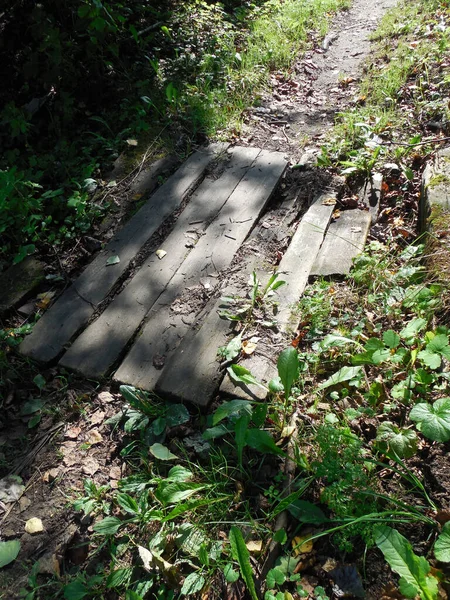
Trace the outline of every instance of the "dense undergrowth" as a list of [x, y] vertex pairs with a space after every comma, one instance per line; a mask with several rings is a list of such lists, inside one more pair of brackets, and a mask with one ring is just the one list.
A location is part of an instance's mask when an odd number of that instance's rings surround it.
[[182, 154], [189, 153], [193, 145], [239, 126], [241, 111], [255, 100], [257, 90], [264, 84], [271, 69], [287, 67], [305, 43], [311, 29], [324, 35], [331, 12], [346, 5], [347, 0], [285, 1], [272, 0], [211, 2], [196, 0], [182, 3], [175, 0], [163, 6], [151, 0], [144, 3], [94, 0], [35, 3], [22, 0], [0, 15], [2, 31], [2, 88], [0, 92], [0, 142], [2, 149], [0, 164], [0, 257], [3, 267], [37, 251], [44, 253], [52, 245], [60, 245], [86, 233], [93, 221], [108, 212], [109, 206], [103, 197], [104, 178], [119, 154], [138, 143], [150, 158], [173, 149]]

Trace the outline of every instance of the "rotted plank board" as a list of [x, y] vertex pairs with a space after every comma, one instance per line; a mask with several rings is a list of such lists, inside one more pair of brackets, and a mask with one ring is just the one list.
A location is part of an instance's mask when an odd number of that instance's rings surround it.
[[[197, 330], [191, 328], [199, 316], [192, 315], [189, 323], [173, 314], [170, 305], [189, 286], [208, 276], [213, 286], [215, 275], [228, 266], [261, 214], [287, 165], [282, 155], [274, 152], [262, 151], [223, 207], [220, 213], [183, 264], [150, 312], [150, 318], [115, 375], [115, 380], [149, 390], [154, 389], [158, 381], [157, 389], [166, 395], [204, 405], [208, 403], [213, 389], [217, 388], [218, 382], [210, 383], [202, 378], [202, 368], [210, 361], [214, 363], [217, 349], [208, 357], [209, 349], [199, 347], [198, 340], [207, 338], [203, 333], [197, 338]], [[182, 343], [183, 348], [179, 351], [176, 347], [190, 329], [190, 334]], [[164, 359], [164, 366], [161, 373], [160, 358]], [[184, 374], [189, 371], [192, 375], [184, 380]], [[193, 367], [196, 363], [195, 378]], [[206, 368], [205, 377], [209, 377]], [[214, 327], [218, 326], [214, 319]]]
[[[125, 288], [110, 304], [105, 310], [75, 341], [59, 362], [62, 366], [82, 372], [86, 376], [97, 378], [104, 376], [117, 360], [136, 331], [147, 313], [166, 287], [185, 259], [189, 251], [186, 247], [186, 243], [189, 239], [184, 233], [197, 229], [208, 236], [207, 226], [217, 215], [222, 207], [246, 173], [259, 153], [259, 149], [238, 147], [233, 149], [230, 161], [219, 178], [207, 177], [193, 195], [188, 204], [178, 219], [172, 232], [160, 246], [167, 253], [161, 261], [154, 254], [147, 259]], [[195, 246], [192, 252], [196, 252]]]
[[[217, 155], [227, 148], [222, 144], [215, 144], [193, 154], [146, 203], [115, 236], [88, 266], [81, 275], [62, 295], [46, 314], [35, 325], [32, 333], [24, 339], [20, 347], [21, 353], [43, 363], [54, 360], [93, 314], [97, 304], [104, 300], [120, 277], [124, 274], [133, 258], [169, 215], [180, 206], [183, 200], [201, 178], [206, 168]], [[106, 267], [107, 258], [115, 255], [119, 256], [121, 262]]]
[[365, 211], [356, 209], [341, 212], [340, 217], [330, 225], [326, 237], [314, 264], [311, 274], [313, 276], [321, 276], [344, 275], [349, 273], [354, 258], [363, 251], [364, 247], [370, 228], [372, 216], [370, 211]]
[[[276, 318], [279, 330], [285, 337], [288, 344], [288, 334], [296, 329], [297, 323], [295, 315], [297, 304], [306, 286], [310, 272], [325, 236], [334, 206], [329, 204], [322, 204], [325, 200], [334, 197], [334, 193], [319, 197], [304, 215], [278, 267], [279, 279], [287, 282], [280, 289], [277, 297], [278, 305], [278, 312]], [[227, 373], [220, 387], [221, 394], [246, 399], [263, 399], [267, 394], [262, 388], [254, 385], [246, 386], [236, 385]], [[245, 365], [259, 381], [266, 383], [276, 375], [276, 367], [267, 357], [258, 355], [258, 347], [255, 353], [245, 361]]]

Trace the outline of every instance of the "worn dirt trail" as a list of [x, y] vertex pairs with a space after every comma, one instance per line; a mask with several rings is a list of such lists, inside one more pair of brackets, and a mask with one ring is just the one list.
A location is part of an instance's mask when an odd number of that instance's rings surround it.
[[368, 55], [371, 47], [370, 34], [375, 30], [384, 14], [397, 4], [397, 0], [355, 0], [350, 9], [339, 13], [332, 22], [329, 32], [321, 44], [312, 50], [307, 52], [294, 64], [290, 77], [286, 78], [280, 73], [272, 75], [272, 90], [261, 97], [261, 106], [250, 109], [241, 142], [262, 148], [287, 152], [292, 163], [298, 160], [305, 149], [313, 150], [319, 147], [322, 136], [333, 124], [335, 115], [351, 107], [357, 98], [364, 62]]

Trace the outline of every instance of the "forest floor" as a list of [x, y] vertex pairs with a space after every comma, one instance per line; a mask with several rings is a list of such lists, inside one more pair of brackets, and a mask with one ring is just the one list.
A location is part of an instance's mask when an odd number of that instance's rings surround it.
[[[379, 551], [366, 548], [359, 538], [353, 547], [347, 538], [318, 537], [317, 532], [328, 521], [321, 510], [302, 520], [297, 513], [310, 510], [295, 495], [296, 509], [288, 519], [298, 518], [303, 528], [288, 523], [280, 531], [277, 541], [300, 549], [291, 568], [284, 554], [284, 571], [266, 568], [272, 575], [253, 590], [235, 548], [218, 576], [213, 567], [214, 543], [221, 545], [228, 539], [228, 525], [236, 523], [245, 535], [253, 571], [260, 574], [261, 539], [265, 541], [278, 516], [285, 512], [280, 499], [286, 488], [278, 458], [269, 457], [263, 467], [248, 456], [238, 470], [220, 462], [225, 446], [212, 447], [198, 434], [219, 407], [215, 403], [208, 417], [194, 412], [175, 416], [170, 428], [170, 407], [160, 400], [147, 414], [145, 425], [137, 410], [123, 413], [125, 398], [114, 383], [98, 384], [56, 367], [42, 369], [26, 363], [11, 349], [9, 354], [0, 443], [3, 475], [0, 510], [1, 539], [21, 541], [19, 558], [0, 573], [0, 596], [6, 600], [18, 598], [95, 598], [136, 600], [149, 597], [172, 599], [179, 593], [203, 598], [257, 598], [265, 586], [267, 598], [307, 598], [319, 600], [342, 597], [402, 598], [395, 579]], [[397, 4], [394, 0], [355, 0], [350, 8], [335, 16], [325, 40], [312, 35], [310, 48], [297, 59], [289, 72], [272, 72], [270, 86], [245, 113], [243, 126], [231, 142], [283, 152], [293, 167], [303, 160], [302, 168], [290, 170], [276, 200], [295, 192], [307, 205], [323, 184], [323, 171], [312, 166], [320, 157], [324, 167], [331, 167], [321, 147], [333, 148], [333, 126], [338, 115], [365, 105], [366, 95], [360, 84], [368, 64], [384, 66], [384, 59], [374, 53], [370, 38], [385, 13]], [[304, 464], [306, 476], [295, 477], [294, 495], [304, 484], [308, 501], [316, 501], [338, 515], [349, 489], [344, 484], [366, 487], [362, 494], [352, 498], [354, 504], [375, 506], [369, 495], [397, 497], [397, 509], [409, 514], [399, 528], [414, 541], [414, 550], [429, 552], [429, 521], [433, 512], [446, 522], [448, 480], [447, 445], [432, 445], [420, 440], [421, 457], [405, 453], [410, 461], [398, 480], [387, 460], [377, 472], [383, 483], [375, 491], [370, 478], [354, 457], [360, 451], [355, 432], [372, 448], [382, 418], [378, 411], [358, 413], [360, 407], [344, 390], [349, 379], [358, 387], [356, 370], [353, 378], [342, 379], [318, 409], [324, 417], [321, 447], [309, 453], [313, 443], [307, 430], [295, 456], [296, 465]], [[367, 327], [377, 334], [392, 332], [405, 316], [377, 310], [377, 304], [393, 305], [387, 289], [402, 287], [398, 280], [380, 280], [369, 301], [359, 291], [368, 269], [383, 275], [405, 268], [405, 252], [417, 232], [417, 203], [424, 157], [415, 157], [416, 169], [410, 178], [391, 163], [384, 170], [382, 217], [371, 233], [370, 241], [389, 241], [398, 251], [387, 258], [375, 245], [367, 264], [359, 264], [360, 281], [316, 283], [307, 291], [303, 312], [309, 315], [308, 334], [300, 331], [295, 345], [305, 354], [317, 354], [316, 337], [330, 332], [329, 322], [346, 319], [350, 331], [361, 330], [360, 344], [369, 339]], [[181, 452], [177, 441], [183, 440], [183, 467], [166, 480], [138, 448], [149, 420], [164, 429], [165, 442], [173, 453]], [[91, 243], [101, 245], [119, 228], [139, 192], [129, 184], [137, 179], [136, 171], [110, 191], [117, 213], [90, 233]], [[46, 274], [56, 274], [61, 270], [72, 279], [91, 259], [83, 239], [69, 252], [52, 258]], [[369, 409], [383, 397], [381, 410], [399, 425], [405, 422], [405, 406], [390, 408], [382, 372], [373, 363], [373, 383], [367, 391]], [[298, 388], [294, 410], [308, 425], [317, 423], [317, 403], [311, 402], [308, 387]], [[217, 504], [198, 526], [204, 536], [199, 544], [190, 522], [204, 499], [190, 505], [190, 498], [204, 489], [206, 504]], [[154, 521], [148, 517], [154, 508], [136, 500], [146, 477], [162, 507]], [[316, 463], [332, 461], [331, 452], [347, 447], [345, 460], [333, 463], [342, 481], [320, 471]], [[177, 506], [191, 516], [180, 528], [169, 499], [167, 483], [180, 486]], [[134, 573], [130, 555], [152, 538], [152, 555], [139, 554], [148, 577]], [[28, 320], [15, 311], [3, 325], [13, 338]], [[400, 386], [406, 377], [392, 368], [385, 380], [397, 386], [397, 394], [413, 393]], [[359, 175], [372, 173], [361, 154], [346, 166]], [[44, 311], [57, 286], [54, 281], [38, 290], [45, 295], [36, 300]], [[339, 400], [341, 412], [353, 415], [333, 433], [338, 417], [330, 410], [330, 403]], [[118, 514], [125, 515], [140, 534], [119, 533]], [[431, 297], [423, 297], [407, 314], [422, 319]], [[404, 115], [413, 114], [412, 91], [405, 87], [401, 102]], [[401, 339], [388, 335], [381, 350], [396, 355]], [[365, 534], [356, 509], [351, 516], [356, 537]], [[326, 349], [327, 370], [337, 359], [337, 345]], [[304, 359], [313, 373], [311, 385], [320, 381], [320, 367]], [[206, 475], [205, 451], [214, 455], [213, 474]], [[415, 496], [424, 474], [429, 485], [417, 502]], [[36, 533], [23, 532], [33, 518], [41, 520]], [[376, 138], [374, 118], [367, 116], [366, 129]], [[321, 478], [330, 482], [328, 493], [312, 482]], [[198, 488], [188, 484], [189, 469], [197, 474]], [[282, 420], [280, 439], [288, 437], [289, 423]], [[142, 409], [143, 396], [125, 397]], [[238, 564], [247, 588], [234, 578]], [[436, 380], [436, 390], [446, 390], [446, 380]], [[169, 565], [175, 544], [179, 560]], [[420, 391], [425, 383], [418, 375], [415, 384]], [[421, 127], [422, 133], [434, 135], [435, 129]], [[345, 364], [351, 354], [345, 352], [338, 357]], [[137, 174], [145, 173], [147, 166], [142, 160]], [[239, 536], [234, 532], [234, 545], [239, 548]], [[125, 427], [118, 426], [125, 413]], [[401, 193], [403, 204], [394, 202]], [[351, 518], [343, 509], [341, 518]], [[251, 470], [257, 471], [252, 485]]]

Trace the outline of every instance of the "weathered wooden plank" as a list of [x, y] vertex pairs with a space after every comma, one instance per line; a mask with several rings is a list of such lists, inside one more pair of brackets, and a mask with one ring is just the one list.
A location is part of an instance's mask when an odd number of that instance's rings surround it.
[[[334, 197], [335, 193], [322, 196], [310, 207], [302, 219], [278, 268], [279, 278], [287, 283], [280, 290], [277, 298], [278, 306], [278, 312], [276, 318], [279, 331], [283, 334], [296, 329], [295, 308], [307, 283], [310, 271], [325, 235], [334, 206], [329, 204], [323, 204], [324, 200]], [[259, 355], [258, 347], [253, 355], [245, 361], [245, 365], [257, 379], [265, 384], [276, 375], [276, 367], [271, 360], [264, 355]], [[227, 373], [220, 387], [220, 393], [227, 396], [232, 396], [244, 399], [264, 399], [267, 394], [263, 388], [255, 386], [237, 386]]]
[[87, 376], [98, 378], [104, 375], [113, 366], [151, 307], [156, 301], [185, 259], [187, 252], [186, 243], [190, 239], [184, 235], [188, 231], [199, 230], [203, 233], [207, 226], [217, 215], [228, 198], [244, 176], [259, 153], [258, 148], [233, 148], [231, 159], [225, 170], [218, 179], [207, 177], [199, 187], [178, 219], [172, 232], [163, 243], [162, 247], [167, 253], [161, 261], [154, 254], [149, 257], [135, 275], [131, 281], [106, 309], [75, 341], [60, 361], [61, 365], [81, 372]]
[[296, 306], [306, 286], [311, 270], [324, 238], [334, 207], [335, 206], [323, 203], [333, 195], [328, 194], [325, 196], [321, 196], [308, 210], [302, 219], [292, 239], [290, 244], [279, 265], [278, 271], [281, 277], [286, 283], [280, 290], [279, 309], [277, 316], [278, 327], [283, 332], [294, 331], [297, 325], [294, 315]]
[[[168, 180], [130, 220], [95, 258], [69, 289], [65, 291], [52, 308], [40, 320], [35, 326], [31, 335], [26, 338], [20, 347], [21, 353], [42, 362], [48, 362], [56, 358], [94, 312], [96, 305], [104, 299], [129, 266], [130, 262], [167, 217], [181, 204], [184, 198], [200, 179], [208, 165], [225, 146], [221, 144], [211, 146], [192, 155], [175, 174], [171, 176]], [[107, 258], [118, 254], [121, 262], [106, 267]]]
[[371, 182], [367, 180], [364, 185], [359, 191], [358, 194], [361, 201], [365, 203], [368, 208], [371, 215], [371, 220], [372, 224], [377, 222], [380, 205], [382, 187], [383, 177], [381, 173], [373, 173]]
[[21, 262], [11, 267], [0, 275], [0, 314], [3, 312], [16, 305], [35, 289], [45, 277], [44, 263], [31, 256], [26, 258]]
[[352, 265], [353, 258], [362, 252], [368, 235], [371, 223], [371, 215], [370, 211], [363, 211], [358, 209], [342, 211], [340, 217], [330, 225], [326, 237], [315, 262], [310, 275], [317, 276], [322, 276], [343, 275], [348, 274]]
[[[176, 380], [180, 377], [176, 362], [182, 357], [173, 351], [180, 339], [191, 328], [191, 323], [182, 321], [175, 327], [171, 325], [173, 317], [170, 306], [174, 299], [188, 286], [192, 285], [208, 275], [215, 275], [230, 264], [234, 255], [245, 239], [267, 203], [286, 167], [286, 162], [281, 154], [263, 151], [232, 194], [216, 219], [207, 230], [207, 234], [200, 239], [192, 253], [187, 258], [153, 308], [148, 322], [115, 375], [116, 380], [145, 389], [153, 389], [158, 379], [162, 375], [160, 390], [170, 396], [179, 393], [171, 389], [171, 385], [177, 386]], [[190, 349], [186, 339], [183, 361], [189, 354], [192, 362], [197, 362], [198, 358]], [[197, 341], [204, 337], [202, 332], [200, 339], [194, 333], [190, 343], [197, 349]], [[202, 402], [197, 393], [191, 389], [192, 402]], [[161, 374], [159, 361], [154, 360], [161, 357], [166, 362]], [[215, 363], [217, 347], [209, 358], [211, 363]], [[165, 304], [165, 309], [156, 311], [158, 304], [161, 309]], [[208, 360], [207, 354], [203, 354], [204, 360]], [[217, 388], [218, 380], [214, 384]], [[190, 385], [188, 380], [186, 386]]]

